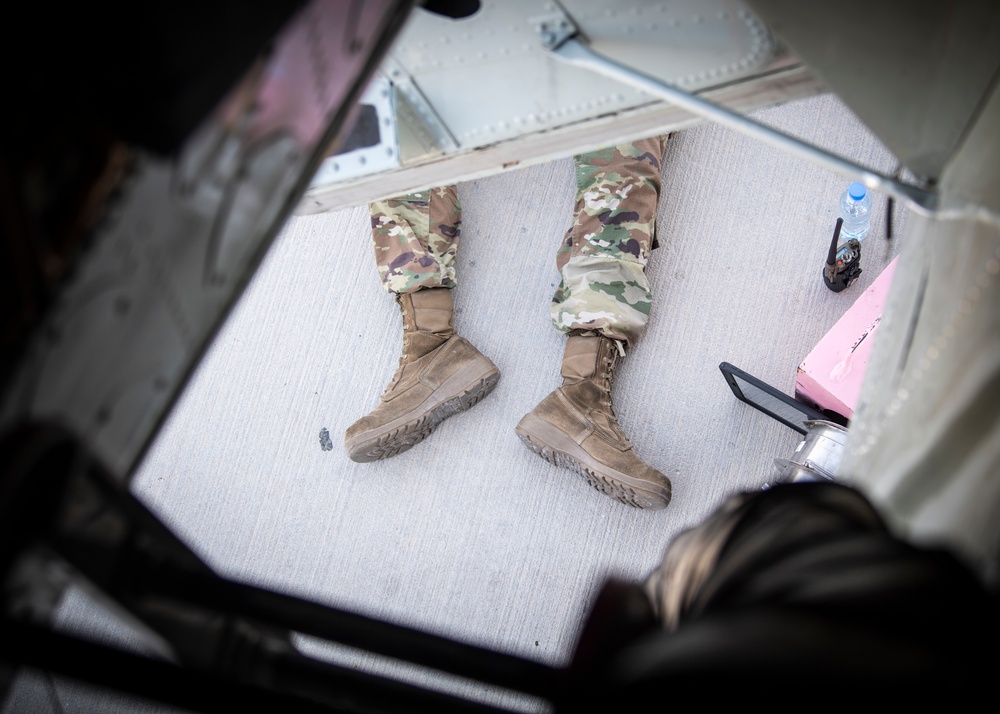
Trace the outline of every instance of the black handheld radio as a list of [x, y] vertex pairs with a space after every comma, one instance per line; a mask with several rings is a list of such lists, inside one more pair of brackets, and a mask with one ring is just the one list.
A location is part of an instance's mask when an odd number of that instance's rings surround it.
[[861, 274], [862, 270], [860, 266], [861, 250], [860, 242], [855, 238], [851, 238], [843, 244], [838, 243], [843, 221], [843, 217], [837, 219], [836, 226], [830, 246], [826, 263], [822, 271], [825, 284], [831, 291], [840, 292], [846, 288]]

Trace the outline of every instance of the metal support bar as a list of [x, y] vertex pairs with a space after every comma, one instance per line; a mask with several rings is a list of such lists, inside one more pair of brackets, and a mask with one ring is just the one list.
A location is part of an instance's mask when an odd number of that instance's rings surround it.
[[782, 150], [799, 155], [862, 182], [871, 189], [882, 191], [926, 212], [933, 212], [937, 207], [938, 193], [904, 183], [890, 176], [885, 175], [772, 128], [766, 126], [711, 102], [678, 89], [608, 58], [592, 50], [576, 35], [554, 45], [552, 36], [542, 34], [542, 41], [558, 59], [620, 81], [696, 114], [771, 144]]
[[48, 628], [5, 619], [0, 622], [0, 660], [55, 673], [99, 686], [200, 712], [220, 713], [247, 710], [335, 713], [427, 711], [460, 713], [509, 714], [508, 710], [302, 657], [276, 657], [274, 664], [280, 675], [275, 682], [249, 682], [217, 672], [194, 669], [128, 652], [54, 631]]
[[142, 598], [150, 597], [161, 603], [171, 602], [178, 612], [205, 610], [225, 613], [312, 636], [465, 678], [544, 698], [554, 698], [565, 672], [539, 662], [461, 642], [427, 632], [390, 623], [272, 591], [160, 563], [153, 567], [132, 561], [131, 565], [133, 584], [141, 584]]

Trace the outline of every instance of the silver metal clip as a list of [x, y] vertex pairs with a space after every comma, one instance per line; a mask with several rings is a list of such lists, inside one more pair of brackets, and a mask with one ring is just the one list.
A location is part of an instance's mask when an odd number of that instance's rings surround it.
[[547, 3], [546, 8], [551, 10], [548, 14], [533, 17], [528, 20], [535, 28], [541, 38], [543, 47], [548, 50], [555, 50], [568, 40], [579, 35], [579, 30], [567, 13], [556, 3]]

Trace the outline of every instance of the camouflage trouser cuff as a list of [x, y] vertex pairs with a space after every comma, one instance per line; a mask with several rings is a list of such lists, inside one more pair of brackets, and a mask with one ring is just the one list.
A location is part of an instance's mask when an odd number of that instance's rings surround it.
[[566, 333], [576, 329], [592, 330], [613, 338], [625, 341], [629, 346], [634, 345], [644, 330], [647, 323], [652, 302], [652, 296], [642, 263], [605, 256], [582, 255], [571, 258], [562, 268], [562, 281], [550, 307], [552, 321], [557, 330]]
[[440, 287], [453, 288], [457, 285], [454, 264], [461, 233], [461, 211], [455, 186], [446, 186], [372, 203], [368, 206], [372, 221], [372, 234], [376, 263], [383, 286], [389, 293], [404, 294], [424, 288]]

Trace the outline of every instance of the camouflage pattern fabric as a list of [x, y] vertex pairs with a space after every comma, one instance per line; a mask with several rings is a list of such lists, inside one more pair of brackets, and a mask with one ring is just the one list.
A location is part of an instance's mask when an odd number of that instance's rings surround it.
[[555, 259], [562, 278], [552, 299], [551, 314], [553, 325], [563, 333], [578, 329], [593, 330], [633, 346], [648, 322], [652, 298], [645, 272], [650, 252], [655, 246], [655, 221], [661, 185], [661, 164], [667, 136], [660, 136], [579, 155], [575, 160], [577, 191], [574, 223], [567, 232]]
[[[557, 253], [556, 264], [562, 278], [551, 303], [552, 323], [563, 333], [578, 329], [597, 331], [632, 346], [647, 324], [652, 298], [644, 270], [655, 242], [655, 221], [661, 184], [660, 168], [667, 136], [659, 136], [575, 156], [577, 193], [574, 220]], [[456, 287], [454, 261], [460, 237], [461, 211], [455, 185], [450, 185], [369, 204], [377, 267], [386, 291], [402, 294], [429, 287]]]
[[377, 268], [385, 290], [394, 293], [409, 293], [423, 288], [438, 287], [454, 288], [456, 284], [454, 264], [461, 233], [461, 209], [455, 185], [451, 185], [379, 201], [369, 204]]

